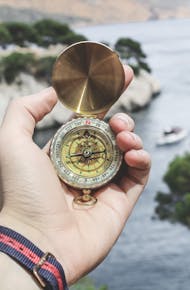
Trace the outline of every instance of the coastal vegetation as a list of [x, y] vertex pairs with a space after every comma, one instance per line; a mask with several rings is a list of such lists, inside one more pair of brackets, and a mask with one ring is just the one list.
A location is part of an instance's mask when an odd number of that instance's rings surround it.
[[146, 61], [147, 56], [146, 55], [143, 50], [140, 43], [130, 38], [121, 38], [119, 39], [118, 39], [115, 45], [115, 50], [119, 53], [121, 58], [126, 61], [128, 65], [129, 65], [133, 68], [135, 75], [139, 75], [141, 69], [143, 69], [148, 72], [150, 73], [151, 72], [151, 68], [150, 67]]
[[36, 79], [50, 83], [51, 81], [51, 73], [53, 65], [56, 59], [56, 57], [52, 56], [37, 58], [33, 53], [27, 53], [13, 52], [7, 56], [3, 57], [0, 62], [0, 81], [4, 80], [9, 84], [13, 83], [18, 75], [21, 72], [29, 74], [34, 76]]
[[[0, 24], [0, 46], [5, 49], [11, 45], [17, 45], [18, 47], [30, 49], [31, 45], [34, 45], [48, 49], [49, 45], [54, 45], [61, 44], [65, 46], [81, 41], [87, 40], [85, 36], [76, 33], [66, 24], [61, 23], [51, 19], [43, 19], [32, 24], [28, 24], [19, 22], [6, 22]], [[18, 75], [23, 72], [34, 76], [36, 79], [48, 82], [50, 85], [52, 67], [55, 61], [56, 57], [51, 55], [42, 57], [31, 52], [24, 53], [19, 51], [14, 51], [7, 55], [0, 57], [0, 81], [4, 80], [9, 84], [13, 83]], [[149, 72], [152, 71], [145, 60], [146, 56], [142, 49], [141, 44], [138, 42], [129, 38], [120, 38], [115, 45], [115, 49], [120, 55], [121, 59], [131, 65], [136, 75], [139, 75], [141, 68]]]
[[29, 47], [32, 43], [43, 47], [47, 47], [51, 44], [56, 44], [60, 43], [65, 45], [73, 43], [77, 41], [81, 41], [86, 40], [85, 36], [75, 33], [67, 24], [63, 24], [59, 22], [55, 21], [51, 19], [43, 19], [33, 24], [29, 24], [20, 22], [5, 22], [0, 24], [0, 45], [6, 48], [6, 46], [11, 44], [15, 44], [22, 47]]
[[25, 23], [25, 24], [18, 22], [7, 22], [0, 25], [9, 33], [10, 37], [10, 38], [9, 42], [5, 42], [4, 45], [12, 43], [22, 47], [29, 45], [29, 43], [38, 43], [40, 38], [40, 36], [33, 26], [30, 25]]
[[169, 167], [163, 178], [168, 187], [171, 192], [167, 194], [159, 191], [156, 197], [156, 200], [158, 204], [156, 208], [156, 212], [160, 219], [164, 220], [168, 219], [172, 222], [179, 222], [189, 227], [190, 229], [190, 153], [186, 153], [182, 156], [177, 156], [169, 165]]
[[11, 40], [11, 35], [8, 30], [5, 26], [6, 25], [0, 24], [0, 46], [5, 47], [6, 47], [6, 45], [10, 43], [12, 39]]
[[107, 286], [104, 286], [104, 285], [97, 288], [97, 286], [96, 288], [93, 282], [89, 277], [84, 277], [86, 278], [81, 279], [78, 283], [71, 287], [69, 288], [72, 290], [108, 290]]

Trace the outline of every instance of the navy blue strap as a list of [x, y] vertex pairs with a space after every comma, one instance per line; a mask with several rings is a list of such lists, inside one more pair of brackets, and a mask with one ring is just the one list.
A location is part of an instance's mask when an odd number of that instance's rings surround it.
[[0, 227], [0, 251], [3, 252], [11, 257], [31, 273], [32, 273], [37, 280], [40, 284], [46, 290], [68, 290], [66, 281], [64, 271], [61, 265], [55, 258], [52, 254], [48, 253], [44, 253], [30, 241], [24, 237], [20, 234], [16, 232], [11, 229], [1, 226]]

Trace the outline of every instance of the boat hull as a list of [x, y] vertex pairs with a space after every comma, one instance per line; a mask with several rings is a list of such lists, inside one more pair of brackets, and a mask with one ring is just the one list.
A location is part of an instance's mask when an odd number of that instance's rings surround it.
[[180, 142], [181, 141], [186, 137], [187, 137], [187, 132], [186, 130], [182, 130], [182, 131], [176, 134], [174, 133], [170, 134], [167, 136], [161, 136], [157, 141], [156, 145], [159, 146], [168, 145]]

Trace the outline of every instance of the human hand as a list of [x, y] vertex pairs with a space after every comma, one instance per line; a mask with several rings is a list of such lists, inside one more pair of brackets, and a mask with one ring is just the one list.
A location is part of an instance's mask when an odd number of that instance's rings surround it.
[[[73, 283], [101, 262], [115, 243], [147, 181], [150, 167], [150, 157], [142, 148], [142, 141], [133, 133], [134, 123], [130, 117], [124, 114], [116, 114], [110, 121], [110, 125], [116, 135], [118, 145], [124, 153], [124, 161], [128, 165], [127, 169], [116, 183], [111, 183], [98, 190], [95, 194], [98, 198], [98, 202], [94, 207], [81, 210], [74, 209], [72, 204], [74, 191], [61, 182], [57, 176], [48, 155], [49, 144], [44, 149], [40, 149], [32, 140], [35, 124], [51, 111], [57, 101], [57, 97], [53, 89], [49, 88], [38, 94], [14, 100], [9, 106], [0, 131], [0, 158], [1, 180], [3, 196], [3, 208], [0, 214], [0, 224], [14, 229], [32, 241], [44, 251], [52, 252], [62, 265], [65, 271], [67, 281], [69, 285]], [[126, 70], [126, 88], [132, 78], [132, 72], [127, 66]]]

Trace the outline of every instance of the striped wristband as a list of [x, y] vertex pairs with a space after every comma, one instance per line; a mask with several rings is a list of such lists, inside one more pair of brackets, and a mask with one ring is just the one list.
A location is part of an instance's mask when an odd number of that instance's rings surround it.
[[33, 275], [40, 285], [42, 287], [46, 290], [68, 290], [66, 281], [64, 271], [61, 265], [51, 253], [44, 253], [30, 241], [24, 237], [20, 234], [16, 232], [11, 229], [1, 226], [0, 227], [0, 251], [8, 255], [12, 258], [27, 270]]

